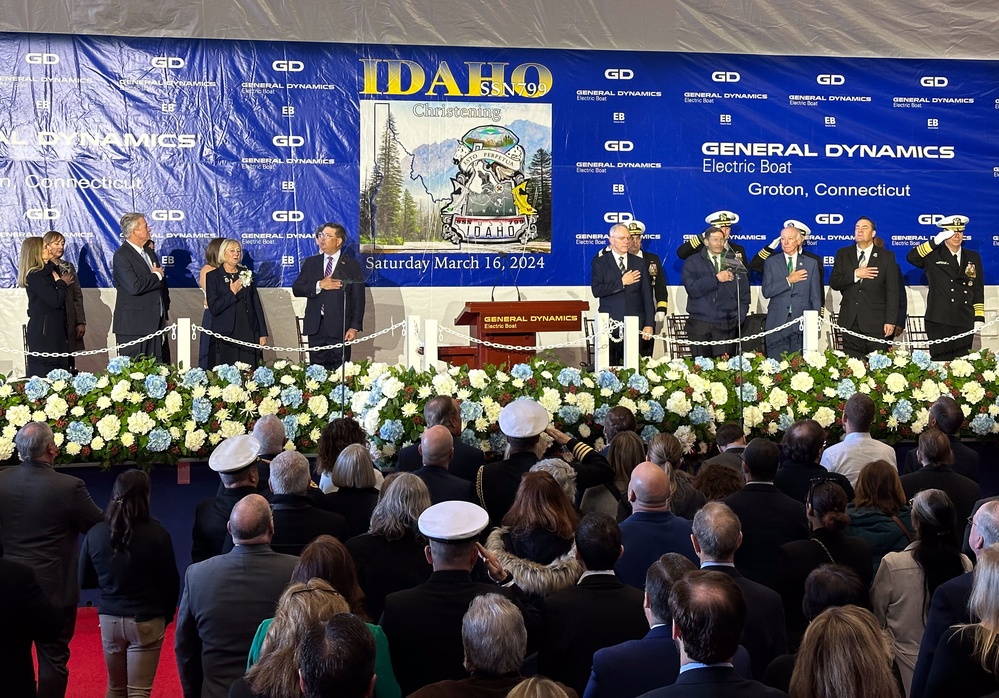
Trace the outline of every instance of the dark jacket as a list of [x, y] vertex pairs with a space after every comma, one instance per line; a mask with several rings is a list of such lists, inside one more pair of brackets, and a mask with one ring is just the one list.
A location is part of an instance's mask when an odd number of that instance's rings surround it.
[[889, 552], [901, 552], [916, 536], [911, 520], [911, 511], [908, 505], [903, 505], [895, 516], [902, 522], [902, 527], [890, 516], [875, 507], [864, 507], [858, 510], [851, 503], [846, 510], [851, 519], [851, 523], [844, 533], [866, 539], [871, 548], [872, 575], [876, 573], [883, 557]]
[[236, 322], [236, 315], [238, 308], [238, 301], [244, 300], [248, 322], [257, 338], [268, 336], [268, 329], [256, 285], [244, 286], [234, 295], [226, 278], [227, 271], [221, 266], [207, 273], [205, 279], [208, 308], [212, 315], [212, 330], [226, 336], [232, 336]]
[[749, 482], [745, 488], [727, 497], [723, 500], [740, 519], [744, 538], [741, 546], [735, 553], [735, 564], [746, 577], [770, 587], [774, 584], [775, 566], [781, 544], [796, 540], [805, 540], [809, 535], [803, 502], [796, 501], [784, 494], [774, 484]]
[[623, 321], [626, 316], [638, 316], [640, 327], [653, 326], [655, 313], [650, 276], [644, 259], [627, 253], [626, 269], [641, 271], [638, 283], [624, 285], [622, 275], [613, 253], [595, 255], [591, 263], [591, 289], [593, 296], [599, 300], [599, 311], [618, 321]]
[[415, 587], [426, 582], [434, 569], [425, 557], [426, 541], [408, 533], [400, 540], [390, 541], [382, 535], [366, 533], [346, 541], [346, 546], [356, 566], [359, 583], [365, 594], [365, 611], [372, 620], [380, 618], [384, 608], [384, 600], [388, 594]]
[[355, 488], [341, 487], [337, 491], [324, 494], [322, 503], [318, 506], [324, 509], [338, 514], [345, 518], [346, 526], [342, 540], [345, 541], [368, 531], [372, 512], [378, 500], [378, 491], [374, 488]]
[[10, 698], [36, 698], [36, 687], [32, 653], [32, 643], [55, 640], [63, 626], [63, 616], [59, 609], [54, 607], [40, 586], [35, 574], [29, 567], [0, 557], [0, 627], [4, 628], [0, 636], [0, 676], [3, 680], [3, 694]]
[[837, 250], [829, 282], [832, 289], [841, 292], [842, 296], [839, 313], [839, 325], [850, 329], [856, 321], [861, 333], [874, 337], [884, 337], [883, 326], [887, 324], [894, 325], [898, 319], [899, 277], [897, 264], [893, 253], [889, 250], [872, 245], [867, 248], [867, 266], [878, 268], [878, 275], [871, 279], [856, 280], [854, 275], [859, 266], [859, 258], [856, 245], [852, 244]]
[[[964, 444], [958, 439], [952, 435], [948, 435], [954, 459], [952, 467], [955, 472], [977, 482], [979, 477], [980, 457], [978, 452]], [[903, 467], [900, 471], [900, 475], [904, 475], [918, 471], [922, 466], [918, 461], [916, 447], [907, 452]]]
[[220, 485], [215, 497], [201, 502], [196, 507], [192, 532], [193, 542], [191, 552], [192, 562], [199, 562], [221, 553], [228, 539], [231, 548], [231, 539], [228, 535], [227, 524], [234, 505], [246, 495], [259, 493], [255, 487], [247, 486], [228, 488]]
[[779, 469], [773, 482], [782, 492], [798, 502], [804, 502], [811, 484], [811, 480], [816, 478], [830, 479], [843, 488], [847, 496], [847, 501], [852, 502], [855, 496], [854, 488], [843, 474], [830, 472], [818, 463], [804, 463], [793, 461], [784, 461]]
[[[26, 332], [27, 346], [31, 351], [44, 352], [68, 352], [68, 342], [66, 320], [66, 303], [68, 288], [63, 280], [54, 280], [52, 273], [59, 271], [52, 262], [48, 262], [39, 270], [29, 273], [26, 278], [26, 287], [28, 302], [27, 314], [28, 318]], [[63, 367], [68, 368], [69, 358], [27, 357], [27, 375], [44, 375], [53, 368]]]
[[684, 263], [682, 270], [682, 282], [688, 296], [687, 311], [691, 318], [726, 328], [734, 328], [745, 320], [750, 302], [750, 290], [747, 273], [737, 274], [734, 281], [720, 283], [716, 276], [717, 272], [706, 252], [689, 257]]
[[756, 681], [742, 678], [733, 667], [713, 666], [690, 670], [680, 674], [674, 684], [644, 694], [644, 698], [715, 698], [722, 696], [729, 698], [786, 698], [786, 694], [776, 689], [768, 687]]
[[[912, 499], [918, 492], [928, 489], [939, 489], [945, 492], [950, 498], [954, 506], [956, 518], [958, 522], [965, 520], [971, 515], [975, 503], [981, 496], [981, 489], [975, 481], [957, 473], [950, 467], [934, 468], [930, 466], [925, 466], [918, 471], [901, 477], [901, 481], [906, 497]], [[960, 546], [963, 535], [963, 530], [958, 527], [955, 532]]]
[[344, 253], [342, 248], [332, 278], [353, 281], [336, 290], [321, 290], [317, 293], [316, 286], [325, 276], [325, 262], [323, 254], [313, 255], [303, 260], [301, 271], [293, 283], [293, 296], [307, 298], [302, 334], [309, 336], [342, 336], [344, 329], [362, 330], [365, 304], [364, 275], [358, 262]]
[[[454, 438], [454, 454], [448, 469], [448, 473], [474, 483], [478, 468], [485, 464], [485, 455], [481, 450], [463, 443], [459, 438]], [[401, 471], [411, 472], [417, 470], [423, 466], [422, 457], [418, 449], [418, 444], [412, 444], [401, 449], [398, 454], [397, 469]]]
[[912, 679], [912, 686], [909, 698], [922, 698], [927, 678], [933, 666], [938, 645], [953, 625], [970, 623], [974, 621], [968, 608], [975, 572], [968, 572], [945, 582], [934, 591], [926, 618], [926, 625]]
[[431, 505], [442, 502], [456, 500], [477, 503], [474, 487], [471, 482], [449, 473], [448, 469], [435, 466], [424, 466], [413, 472], [424, 481], [430, 493]]
[[[274, 552], [297, 556], [301, 554], [302, 549], [320, 535], [330, 535], [342, 541], [346, 540], [347, 523], [345, 517], [330, 511], [326, 511], [312, 505], [306, 495], [271, 494], [270, 500], [274, 524], [274, 533], [270, 546]], [[234, 547], [230, 536], [223, 546], [223, 553], [229, 553]]]
[[644, 590], [647, 569], [664, 554], [673, 552], [682, 554], [695, 564], [699, 564], [699, 560], [694, 551], [691, 539], [692, 523], [686, 519], [681, 518], [668, 511], [661, 512], [635, 512], [620, 524], [624, 552], [615, 565], [615, 571], [622, 582]]

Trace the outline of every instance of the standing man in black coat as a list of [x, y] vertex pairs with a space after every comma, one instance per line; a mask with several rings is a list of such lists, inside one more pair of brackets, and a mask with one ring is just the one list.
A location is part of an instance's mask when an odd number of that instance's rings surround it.
[[[653, 330], [655, 312], [649, 272], [645, 261], [629, 252], [630, 242], [630, 232], [627, 225], [617, 223], [610, 230], [608, 235], [610, 250], [598, 253], [591, 262], [591, 292], [599, 301], [599, 312], [606, 313], [615, 321], [622, 322], [626, 316], [638, 316], [642, 337], [649, 338]], [[611, 366], [623, 364], [624, 350], [623, 341], [614, 341], [612, 336], [609, 359]]]
[[[448, 468], [450, 474], [472, 482], [475, 481], [477, 471], [485, 462], [485, 455], [480, 449], [462, 442], [460, 438], [464, 425], [460, 415], [460, 408], [456, 400], [450, 396], [437, 396], [427, 401], [424, 407], [423, 414], [427, 429], [440, 424], [446, 427], [452, 436], [454, 453]], [[397, 470], [412, 472], [422, 467], [423, 463], [418, 444], [412, 444], [401, 449], [398, 454]]]
[[[117, 290], [112, 329], [119, 344], [135, 340], [163, 328], [169, 307], [169, 297], [163, 269], [154, 250], [149, 246], [151, 231], [144, 214], [133, 212], [121, 216], [120, 225], [123, 242], [113, 255], [112, 264], [113, 279]], [[122, 349], [120, 353], [134, 358], [143, 355], [150, 356], [160, 359], [162, 355], [162, 334], [154, 338]]]
[[[928, 241], [910, 251], [906, 258], [909, 263], [924, 270], [929, 286], [925, 319], [926, 332], [930, 340], [941, 339], [962, 333], [985, 321], [983, 268], [980, 254], [963, 247], [964, 231], [969, 219], [965, 216], [953, 215], [940, 222], [941, 231]], [[938, 361], [947, 361], [970, 354], [974, 337], [970, 335], [960, 339], [930, 345], [931, 359]]]
[[[643, 236], [646, 230], [645, 224], [636, 220], [628, 224], [630, 237], [629, 246], [629, 253], [645, 260], [651, 287], [655, 312], [655, 329], [661, 332], [668, 308], [668, 286], [665, 269], [662, 264], [660, 257], [654, 253], [642, 249]], [[652, 357], [656, 339], [642, 336], [639, 341], [639, 352], [642, 357]]]
[[[877, 226], [869, 217], [861, 216], [855, 226], [855, 245], [841, 248], [837, 251], [830, 279], [830, 288], [842, 293], [838, 323], [842, 327], [872, 338], [889, 339], [893, 337], [899, 309], [899, 276], [894, 254], [886, 249], [880, 249], [873, 244]], [[843, 350], [852, 357], [861, 358], [874, 351], [888, 350], [888, 345], [870, 341], [844, 333]]]
[[[321, 224], [315, 234], [320, 253], [304, 260], [301, 271], [293, 284], [293, 295], [308, 298], [302, 332], [309, 337], [309, 347], [325, 346], [354, 340], [362, 328], [365, 305], [364, 277], [360, 265], [353, 259], [341, 253], [348, 234], [340, 223], [329, 222]], [[352, 357], [350, 345], [342, 348], [310, 352], [310, 362], [333, 370]]]

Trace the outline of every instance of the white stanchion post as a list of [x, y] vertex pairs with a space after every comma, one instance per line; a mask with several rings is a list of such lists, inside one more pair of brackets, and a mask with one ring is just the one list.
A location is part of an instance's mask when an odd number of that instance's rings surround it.
[[[190, 318], [184, 317], [177, 319], [177, 342], [176, 365], [178, 369], [183, 370], [190, 368], [191, 364], [192, 348], [192, 322]], [[162, 341], [166, 342], [168, 337], [164, 336]]]
[[434, 370], [436, 373], [438, 360], [438, 320], [429, 318], [424, 321], [424, 342], [423, 371], [429, 371]]
[[609, 346], [610, 338], [606, 333], [609, 326], [609, 315], [605, 313], [594, 312], [594, 371], [600, 371], [609, 368]]
[[639, 318], [636, 316], [626, 316], [624, 319], [624, 367], [628, 369], [637, 369], [639, 364], [639, 341], [640, 335]]
[[803, 314], [803, 351], [819, 351], [819, 340], [820, 336], [819, 329], [819, 315], [818, 311], [812, 310], [806, 310]]
[[419, 354], [419, 339], [420, 317], [416, 315], [406, 315], [406, 331], [404, 345], [405, 365], [409, 368], [418, 368], [421, 362], [421, 358]]

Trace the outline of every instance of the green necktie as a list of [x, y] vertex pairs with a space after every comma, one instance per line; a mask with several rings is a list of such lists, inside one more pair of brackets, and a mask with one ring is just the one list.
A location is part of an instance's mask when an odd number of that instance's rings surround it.
[[792, 258], [788, 257], [788, 274], [790, 275], [794, 270], [794, 266], [792, 262]]
[[716, 269], [716, 271], [720, 273], [722, 270], [721, 260], [720, 256], [716, 255], [713, 255], [714, 260]]

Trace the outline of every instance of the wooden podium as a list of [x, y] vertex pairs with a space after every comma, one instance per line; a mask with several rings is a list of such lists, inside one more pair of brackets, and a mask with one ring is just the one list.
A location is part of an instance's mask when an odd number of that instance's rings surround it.
[[473, 368], [480, 368], [487, 364], [511, 366], [529, 359], [534, 355], [533, 347], [537, 344], [537, 332], [569, 332], [582, 330], [584, 315], [589, 309], [588, 302], [575, 300], [565, 301], [525, 301], [475, 302], [466, 304], [460, 315], [454, 321], [456, 325], [470, 325], [470, 335], [474, 338], [495, 343], [533, 348], [524, 351], [499, 349], [475, 343], [470, 346], [439, 347], [439, 356], [444, 360], [458, 364], [466, 364]]

